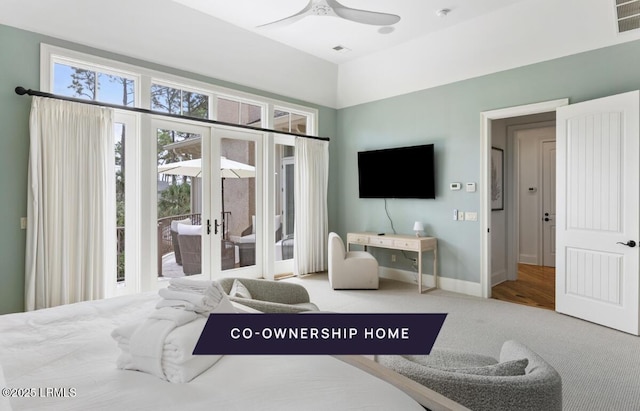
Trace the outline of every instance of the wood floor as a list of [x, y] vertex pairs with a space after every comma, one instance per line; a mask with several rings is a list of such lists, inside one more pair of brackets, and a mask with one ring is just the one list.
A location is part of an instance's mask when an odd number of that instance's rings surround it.
[[522, 264], [518, 264], [518, 281], [506, 281], [492, 288], [492, 298], [500, 300], [542, 308], [555, 310], [555, 268]]

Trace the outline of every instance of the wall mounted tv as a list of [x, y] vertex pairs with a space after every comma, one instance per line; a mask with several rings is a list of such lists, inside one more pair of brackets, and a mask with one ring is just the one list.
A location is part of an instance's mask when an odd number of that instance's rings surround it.
[[434, 144], [423, 145], [357, 152], [358, 154], [359, 198], [402, 198], [435, 199], [435, 181]]

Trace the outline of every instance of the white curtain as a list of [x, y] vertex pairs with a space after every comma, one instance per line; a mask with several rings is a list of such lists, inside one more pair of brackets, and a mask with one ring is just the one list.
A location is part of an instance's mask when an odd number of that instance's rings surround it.
[[298, 137], [295, 144], [296, 158], [294, 170], [295, 184], [294, 196], [295, 206], [294, 255], [294, 274], [299, 275], [322, 271], [327, 267], [328, 210], [327, 199], [329, 164], [328, 141]]
[[87, 300], [104, 298], [106, 280], [115, 281], [116, 234], [115, 229], [115, 173], [113, 135], [113, 110], [90, 105], [37, 97], [33, 97], [30, 119], [30, 150], [28, 176], [28, 219], [26, 253], [25, 302], [27, 311]]

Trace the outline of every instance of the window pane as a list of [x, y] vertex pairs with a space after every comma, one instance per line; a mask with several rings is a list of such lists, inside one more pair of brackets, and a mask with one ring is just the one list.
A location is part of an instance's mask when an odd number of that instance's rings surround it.
[[200, 94], [193, 92], [189, 92], [183, 91], [183, 101], [182, 114], [186, 116], [194, 117], [199, 118], [208, 118], [208, 96]]
[[54, 65], [54, 94], [90, 100], [95, 100], [97, 95], [96, 72], [56, 63]]
[[240, 120], [240, 102], [224, 99], [218, 99], [217, 112], [217, 120], [229, 123], [239, 124]]
[[126, 106], [133, 106], [135, 101], [134, 96], [134, 81], [123, 77], [108, 74], [98, 73], [98, 101]]
[[[246, 140], [223, 138], [221, 142], [221, 166], [222, 180], [221, 184], [222, 190], [220, 194], [222, 201], [223, 225], [223, 233], [221, 270], [231, 269], [237, 264], [241, 267], [256, 265], [256, 241], [261, 237], [260, 229], [254, 225], [256, 217], [256, 180], [255, 176], [256, 154], [256, 142]], [[234, 252], [237, 252], [234, 259]]]
[[151, 110], [174, 114], [180, 114], [181, 102], [181, 90], [176, 89], [169, 87], [153, 84], [151, 87]]
[[305, 115], [296, 114], [283, 111], [279, 110], [274, 110], [274, 129], [280, 131], [290, 132], [302, 134], [306, 134], [308, 117]]
[[279, 232], [276, 230], [275, 245], [275, 261], [293, 259], [293, 242], [295, 210], [294, 205], [294, 156], [293, 158], [294, 147], [286, 145], [277, 144], [275, 147], [275, 161], [278, 166], [279, 172], [276, 181], [276, 213], [279, 217], [276, 221], [280, 223]]
[[134, 80], [122, 77], [79, 68], [58, 63], [54, 63], [54, 84], [53, 93], [60, 95], [126, 106], [133, 106], [135, 101], [134, 90]]
[[260, 127], [262, 118], [261, 117], [262, 111], [260, 106], [243, 103], [241, 105], [241, 115], [240, 124], [245, 125], [249, 125], [253, 126]]
[[125, 278], [125, 194], [125, 125], [120, 123], [114, 123], [115, 163], [116, 197], [116, 227], [117, 249], [117, 281], [122, 282]]
[[217, 119], [216, 120], [235, 124], [248, 125], [259, 127], [262, 125], [262, 108], [259, 106], [226, 99], [218, 98]]
[[276, 110], [274, 113], [274, 130], [289, 132], [290, 130], [290, 113]]
[[208, 96], [206, 95], [195, 93], [160, 85], [153, 84], [151, 88], [151, 110], [199, 118], [208, 118]]
[[291, 117], [291, 129], [290, 131], [295, 133], [306, 134], [307, 128], [307, 116], [300, 115], [298, 114], [293, 114], [292, 112]]

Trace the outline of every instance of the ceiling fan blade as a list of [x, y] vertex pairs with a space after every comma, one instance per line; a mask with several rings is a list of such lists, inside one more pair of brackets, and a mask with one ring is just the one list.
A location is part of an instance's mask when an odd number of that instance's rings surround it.
[[365, 24], [385, 26], [388, 25], [392, 25], [401, 20], [400, 16], [392, 14], [357, 9], [346, 7], [334, 0], [326, 0], [327, 3], [339, 17], [361, 23]]
[[286, 26], [291, 24], [305, 17], [311, 13], [312, 5], [313, 0], [310, 0], [306, 7], [297, 13], [288, 17], [281, 19], [268, 23], [257, 26], [259, 28], [267, 27], [274, 28]]

